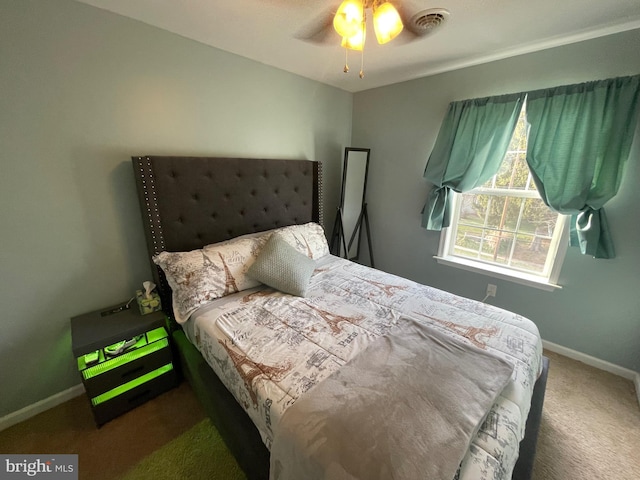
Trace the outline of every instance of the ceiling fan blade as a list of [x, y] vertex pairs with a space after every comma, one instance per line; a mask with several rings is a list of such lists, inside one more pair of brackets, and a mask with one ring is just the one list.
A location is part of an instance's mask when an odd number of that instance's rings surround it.
[[339, 38], [333, 28], [333, 17], [335, 13], [335, 9], [332, 10], [334, 11], [328, 10], [311, 21], [299, 28], [294, 35], [295, 38], [311, 43], [318, 44], [325, 44], [338, 41]]
[[415, 3], [408, 0], [400, 1], [396, 0], [391, 2], [397, 9], [403, 23], [404, 28], [400, 34], [396, 39], [396, 44], [405, 44], [421, 38], [414, 29], [412, 23], [412, 17], [420, 8], [415, 5]]

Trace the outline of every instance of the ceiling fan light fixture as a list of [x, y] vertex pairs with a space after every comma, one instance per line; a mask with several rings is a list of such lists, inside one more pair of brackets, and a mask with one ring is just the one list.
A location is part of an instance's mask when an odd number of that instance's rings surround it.
[[379, 44], [385, 44], [392, 40], [403, 31], [403, 23], [397, 10], [390, 2], [386, 2], [381, 5], [374, 5], [373, 14], [374, 29], [377, 40]]
[[344, 0], [339, 7], [333, 19], [333, 26], [337, 33], [342, 37], [352, 37], [361, 31], [364, 18], [364, 13], [363, 2], [360, 0]]
[[366, 39], [366, 9], [373, 9], [373, 25], [378, 44], [384, 44], [394, 39], [404, 28], [401, 18], [396, 8], [389, 2], [385, 0], [344, 0], [340, 5], [333, 19], [333, 26], [342, 39], [340, 44], [345, 50], [345, 65], [343, 70], [345, 73], [349, 72], [348, 61], [348, 50], [362, 51], [361, 60], [360, 78], [364, 78], [364, 47]]

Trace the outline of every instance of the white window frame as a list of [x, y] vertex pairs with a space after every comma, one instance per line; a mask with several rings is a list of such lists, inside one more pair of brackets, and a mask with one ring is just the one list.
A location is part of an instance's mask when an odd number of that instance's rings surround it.
[[[441, 234], [438, 255], [434, 257], [438, 263], [508, 281], [537, 288], [548, 291], [552, 291], [563, 288], [558, 283], [560, 272], [569, 245], [569, 221], [571, 217], [567, 215], [559, 215], [556, 225], [555, 234], [549, 248], [547, 262], [551, 263], [546, 270], [546, 275], [538, 275], [454, 255], [450, 253], [453, 249], [453, 239], [451, 234], [454, 229], [450, 227], [442, 229]], [[452, 191], [453, 195], [452, 209], [454, 213], [451, 222], [452, 226], [457, 224], [460, 209], [459, 206], [462, 195]], [[469, 193], [479, 193], [486, 189], [478, 189]], [[504, 195], [504, 189], [500, 193]]]

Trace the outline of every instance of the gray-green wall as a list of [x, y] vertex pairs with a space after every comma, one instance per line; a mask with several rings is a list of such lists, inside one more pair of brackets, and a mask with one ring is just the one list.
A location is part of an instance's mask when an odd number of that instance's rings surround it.
[[570, 248], [558, 282], [564, 287], [561, 291], [548, 292], [441, 265], [432, 258], [438, 251], [439, 234], [420, 228], [420, 213], [429, 187], [422, 174], [448, 104], [452, 100], [487, 96], [640, 73], [640, 29], [628, 32], [482, 65], [355, 94], [352, 139], [354, 146], [371, 147], [372, 153], [367, 195], [376, 267], [471, 298], [483, 299], [488, 282], [498, 285], [497, 296], [491, 303], [525, 315], [537, 324], [544, 339], [635, 371], [640, 370], [640, 130], [637, 134], [619, 195], [605, 205], [618, 255], [614, 260], [598, 260], [580, 255]]
[[71, 353], [69, 317], [128, 299], [150, 274], [130, 160], [131, 155], [158, 154], [265, 157], [319, 160], [324, 162], [327, 222], [338, 202], [342, 151], [350, 142], [353, 95], [183, 38], [107, 12], [68, 0], [0, 0], [0, 307], [0, 418], [80, 383]]

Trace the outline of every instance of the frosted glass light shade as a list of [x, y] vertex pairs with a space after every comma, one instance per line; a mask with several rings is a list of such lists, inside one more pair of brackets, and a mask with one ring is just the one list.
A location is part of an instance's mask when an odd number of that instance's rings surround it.
[[373, 16], [374, 28], [377, 40], [379, 44], [384, 44], [394, 39], [403, 29], [403, 25], [399, 14], [395, 7], [390, 2], [386, 2], [381, 5], [374, 8]]
[[344, 0], [336, 12], [333, 21], [333, 26], [337, 33], [342, 37], [353, 37], [361, 29], [363, 20], [364, 11], [362, 1], [358, 0]]

